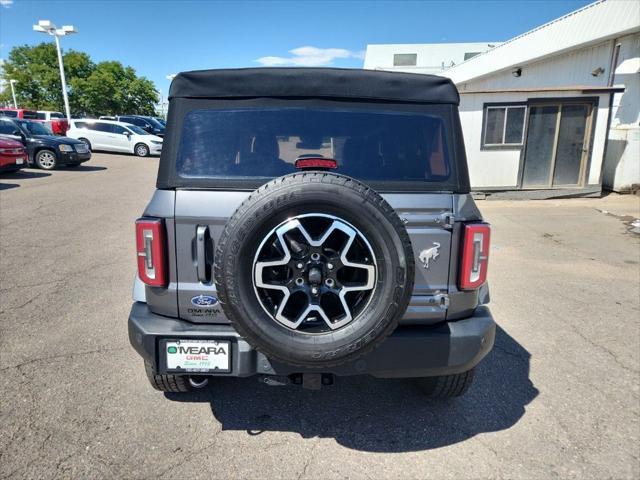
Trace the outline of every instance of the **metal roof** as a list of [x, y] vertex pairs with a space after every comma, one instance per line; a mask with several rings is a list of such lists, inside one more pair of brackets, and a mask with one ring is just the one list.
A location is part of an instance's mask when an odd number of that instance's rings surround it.
[[617, 37], [640, 30], [640, 10], [636, 1], [601, 0], [559, 18], [516, 37], [486, 52], [444, 71], [442, 75], [450, 77], [456, 84], [462, 83], [501, 71], [536, 61], [574, 49]]

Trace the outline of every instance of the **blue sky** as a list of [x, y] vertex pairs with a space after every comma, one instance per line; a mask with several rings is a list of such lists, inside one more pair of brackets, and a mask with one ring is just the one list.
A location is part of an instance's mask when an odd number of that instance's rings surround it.
[[210, 68], [258, 66], [265, 64], [331, 65], [341, 67], [361, 67], [363, 53], [368, 43], [435, 43], [444, 42], [503, 41], [590, 3], [584, 0], [476, 1], [379, 1], [323, 2], [283, 1], [275, 2], [225, 1], [80, 0], [72, 1], [0, 0], [0, 58], [5, 58], [12, 46], [38, 43], [51, 38], [31, 30], [38, 19], [49, 19], [59, 26], [73, 24], [80, 33], [63, 39], [63, 47], [88, 52], [95, 61], [118, 60], [150, 79], [166, 94], [170, 82], [166, 75], [185, 70]]

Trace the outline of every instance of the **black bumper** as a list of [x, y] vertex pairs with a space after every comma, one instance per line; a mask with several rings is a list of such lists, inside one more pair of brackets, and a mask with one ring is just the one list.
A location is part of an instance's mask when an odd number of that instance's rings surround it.
[[58, 162], [60, 165], [77, 164], [83, 163], [91, 159], [91, 152], [84, 153], [70, 152], [58, 152]]
[[[471, 369], [492, 349], [495, 336], [495, 324], [488, 307], [482, 306], [477, 308], [473, 316], [466, 319], [430, 326], [399, 327], [377, 348], [354, 362], [322, 370], [322, 373], [331, 373], [342, 376], [365, 374], [387, 378], [420, 377], [459, 373]], [[151, 313], [145, 303], [135, 302], [132, 307], [128, 322], [129, 338], [134, 349], [160, 373], [165, 373], [158, 346], [161, 339], [210, 339], [230, 341], [232, 354], [231, 372], [211, 374], [220, 376], [283, 375], [318, 371], [284, 365], [273, 361], [256, 351], [229, 325], [196, 324]]]

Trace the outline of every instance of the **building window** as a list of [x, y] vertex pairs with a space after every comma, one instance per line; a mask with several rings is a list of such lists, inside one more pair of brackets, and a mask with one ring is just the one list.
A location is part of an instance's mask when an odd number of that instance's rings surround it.
[[485, 108], [484, 123], [485, 125], [483, 143], [483, 147], [521, 146], [523, 144], [524, 124], [526, 110], [526, 106], [491, 106]]
[[394, 54], [393, 61], [393, 66], [416, 66], [417, 62], [417, 54], [413, 53], [406, 54]]

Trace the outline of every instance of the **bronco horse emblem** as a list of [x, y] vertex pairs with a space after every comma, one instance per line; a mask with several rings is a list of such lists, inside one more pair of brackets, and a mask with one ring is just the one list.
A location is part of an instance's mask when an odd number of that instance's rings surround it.
[[435, 261], [440, 254], [439, 253], [440, 243], [436, 242], [433, 242], [433, 247], [424, 250], [420, 252], [419, 259], [422, 263], [424, 268], [428, 270], [430, 259]]

